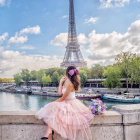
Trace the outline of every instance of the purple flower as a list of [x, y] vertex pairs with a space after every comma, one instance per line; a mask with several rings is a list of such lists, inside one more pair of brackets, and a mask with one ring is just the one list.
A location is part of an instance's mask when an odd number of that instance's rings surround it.
[[97, 99], [92, 100], [89, 106], [89, 108], [93, 114], [99, 114], [103, 113], [106, 109], [107, 108], [106, 104], [103, 103], [102, 100], [101, 101], [98, 97]]

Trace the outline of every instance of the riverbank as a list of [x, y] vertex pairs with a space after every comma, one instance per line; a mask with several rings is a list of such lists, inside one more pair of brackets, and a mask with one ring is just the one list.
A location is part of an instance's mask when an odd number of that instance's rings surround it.
[[[1, 93], [2, 92], [12, 93], [23, 94], [38, 95], [45, 96], [56, 97], [60, 97], [63, 95], [59, 95], [58, 92], [58, 87], [43, 87], [43, 88], [35, 86], [28, 87], [24, 86], [19, 87], [13, 86], [6, 88], [4, 87], [0, 88]], [[79, 98], [88, 99], [99, 98], [102, 96], [94, 91], [94, 90], [83, 88], [82, 87], [80, 92], [76, 92], [76, 98], [81, 99]]]
[[[57, 93], [58, 87], [43, 87], [42, 90], [40, 86], [34, 86], [34, 85], [27, 87], [25, 85], [20, 87], [16, 87], [16, 86], [13, 82], [10, 86], [10, 84], [6, 85], [3, 85], [1, 82], [0, 87], [0, 91], [7, 92], [22, 93], [30, 93], [32, 89], [33, 93], [38, 94], [36, 93], [42, 91], [40, 92], [44, 93], [48, 92], [48, 90], [56, 91]], [[91, 91], [95, 93], [110, 94], [123, 94], [127, 92], [127, 89], [125, 88], [116, 88], [112, 89], [97, 87], [99, 88], [93, 87], [84, 87], [82, 88], [81, 89], [81, 93], [85, 93], [86, 92]], [[140, 95], [140, 89], [138, 88], [128, 88], [128, 92], [131, 93], [138, 95]]]
[[[92, 131], [93, 139], [91, 140], [139, 140], [140, 138], [140, 132], [139, 134], [140, 126], [140, 104], [136, 104], [138, 105], [124, 105], [114, 106], [112, 110], [110, 111], [106, 111], [105, 114], [95, 116], [91, 122], [90, 125]], [[41, 120], [36, 119], [34, 115], [35, 115], [36, 111], [28, 111], [24, 110], [22, 111], [0, 111], [0, 140], [20, 140], [18, 139], [27, 140], [39, 140], [44, 134], [45, 133], [47, 124], [46, 124]], [[55, 133], [55, 139], [53, 140], [65, 140], [59, 136], [59, 134]]]

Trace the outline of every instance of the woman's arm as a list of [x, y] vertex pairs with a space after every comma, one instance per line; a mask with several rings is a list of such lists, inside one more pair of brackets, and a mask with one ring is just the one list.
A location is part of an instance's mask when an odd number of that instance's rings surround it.
[[63, 86], [62, 85], [64, 84], [60, 83], [59, 86], [58, 90], [58, 94], [61, 95], [62, 93], [62, 88]]
[[61, 97], [54, 102], [62, 102], [69, 94], [73, 88], [74, 87], [70, 84], [69, 83], [68, 87], [67, 87], [65, 92], [62, 97]]
[[62, 77], [59, 84], [58, 90], [58, 94], [61, 95], [62, 94], [62, 90], [63, 84], [66, 79], [65, 77]]

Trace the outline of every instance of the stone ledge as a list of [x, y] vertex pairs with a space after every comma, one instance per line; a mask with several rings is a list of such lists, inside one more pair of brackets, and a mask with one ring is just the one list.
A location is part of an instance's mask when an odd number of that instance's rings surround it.
[[113, 106], [112, 109], [117, 111], [122, 114], [122, 121], [124, 125], [125, 125], [140, 124], [140, 104], [133, 104], [129, 105], [123, 105]]
[[115, 110], [121, 113], [121, 114], [132, 113], [136, 112], [140, 112], [140, 104], [129, 104], [127, 105], [117, 105], [112, 107], [112, 110]]
[[22, 110], [24, 111], [0, 111], [0, 124], [44, 124], [44, 122], [40, 120], [38, 120], [34, 117], [35, 111], [28, 111], [24, 110], [26, 111]]
[[[39, 120], [35, 118], [35, 115], [36, 111], [0, 111], [0, 124], [46, 124], [42, 121], [44, 120]], [[112, 124], [120, 124], [122, 123], [122, 119], [121, 114], [115, 111], [106, 111], [104, 114], [100, 115], [96, 115], [91, 122], [91, 125], [102, 125], [100, 124], [104, 125], [109, 124], [107, 125]]]
[[[140, 126], [140, 104], [136, 104], [138, 105], [125, 105], [114, 106], [112, 111], [106, 111], [104, 114], [100, 115], [96, 115], [92, 121], [91, 122], [91, 127], [93, 138], [93, 140], [139, 140], [140, 138], [140, 132], [139, 134]], [[43, 122], [43, 120], [39, 120], [35, 117], [35, 113], [38, 111], [28, 111], [25, 110], [21, 111], [0, 111], [0, 140], [20, 140], [18, 139], [27, 140], [39, 140], [44, 134], [46, 130], [47, 126], [48, 125]], [[60, 135], [55, 133], [55, 140], [65, 140]]]
[[[18, 139], [27, 140], [39, 140], [44, 134], [46, 130], [47, 126], [48, 125], [44, 123], [43, 120], [38, 120], [35, 116], [36, 111], [0, 111], [0, 140], [20, 140]], [[119, 140], [123, 140], [123, 129], [122, 125], [121, 114], [115, 111], [106, 111], [104, 114], [95, 116], [91, 122], [91, 128], [92, 132], [93, 140]], [[54, 140], [65, 140], [67, 139], [63, 139], [59, 134], [55, 133]], [[112, 133], [109, 132], [112, 131]]]
[[113, 124], [111, 125], [116, 124], [114, 125], [119, 124], [123, 123], [122, 122], [122, 118], [121, 114], [115, 111], [106, 111], [104, 114], [100, 115], [95, 115], [95, 117], [91, 123], [92, 124], [96, 125], [94, 124], [101, 124], [99, 125], [103, 124], [102, 125], [106, 124], [110, 125], [108, 124]]

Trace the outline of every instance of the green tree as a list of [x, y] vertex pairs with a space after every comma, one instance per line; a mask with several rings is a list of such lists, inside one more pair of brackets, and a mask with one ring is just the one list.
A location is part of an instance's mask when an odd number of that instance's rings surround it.
[[81, 86], [84, 86], [86, 82], [87, 78], [87, 73], [83, 70], [81, 70], [79, 74], [81, 83]]
[[43, 88], [47, 83], [47, 76], [45, 75], [42, 76], [42, 80]]
[[34, 70], [30, 72], [31, 80], [37, 80], [37, 72], [38, 71]]
[[82, 70], [86, 72], [87, 76], [87, 78], [91, 78], [91, 69], [87, 67], [82, 67], [81, 66], [80, 71]]
[[51, 78], [53, 74], [53, 73], [58, 70], [56, 69], [58, 68], [49, 68], [45, 70], [46, 75], [50, 75]]
[[28, 69], [22, 69], [21, 76], [23, 81], [25, 82], [26, 86], [28, 86], [28, 82], [29, 82], [31, 78], [30, 73]]
[[135, 56], [137, 57], [133, 58], [130, 65], [129, 74], [130, 75], [129, 80], [131, 84], [136, 83], [134, 84], [139, 84], [139, 90], [140, 88], [140, 57]]
[[48, 74], [48, 76], [44, 75], [42, 78], [42, 83], [44, 87], [46, 84], [52, 83], [51, 82], [51, 78]]
[[107, 79], [103, 82], [102, 83], [103, 85], [108, 88], [111, 89], [111, 88], [120, 87], [121, 85], [120, 78], [121, 80], [121, 71], [116, 67], [111, 66], [106, 69], [104, 71], [103, 76]]
[[45, 70], [43, 69], [42, 69], [38, 71], [37, 74], [37, 80], [40, 84], [42, 90], [43, 84], [42, 78], [45, 74]]
[[57, 71], [59, 75], [65, 75], [65, 72], [66, 70], [62, 68], [58, 68]]
[[16, 86], [20, 86], [22, 81], [22, 78], [20, 74], [15, 74], [14, 76], [14, 80], [16, 84]]
[[59, 75], [57, 71], [55, 71], [52, 76], [51, 78], [53, 83], [54, 83], [55, 87], [59, 82]]
[[134, 57], [136, 57], [136, 54], [134, 54], [130, 52], [123, 52], [119, 54], [118, 54], [115, 59], [116, 59], [117, 63], [115, 64], [120, 68], [121, 72], [123, 78], [126, 78], [127, 91], [128, 93], [128, 85], [130, 76], [131, 66], [131, 62]]
[[91, 78], [103, 78], [104, 67], [99, 64], [97, 64], [93, 67], [91, 67]]

